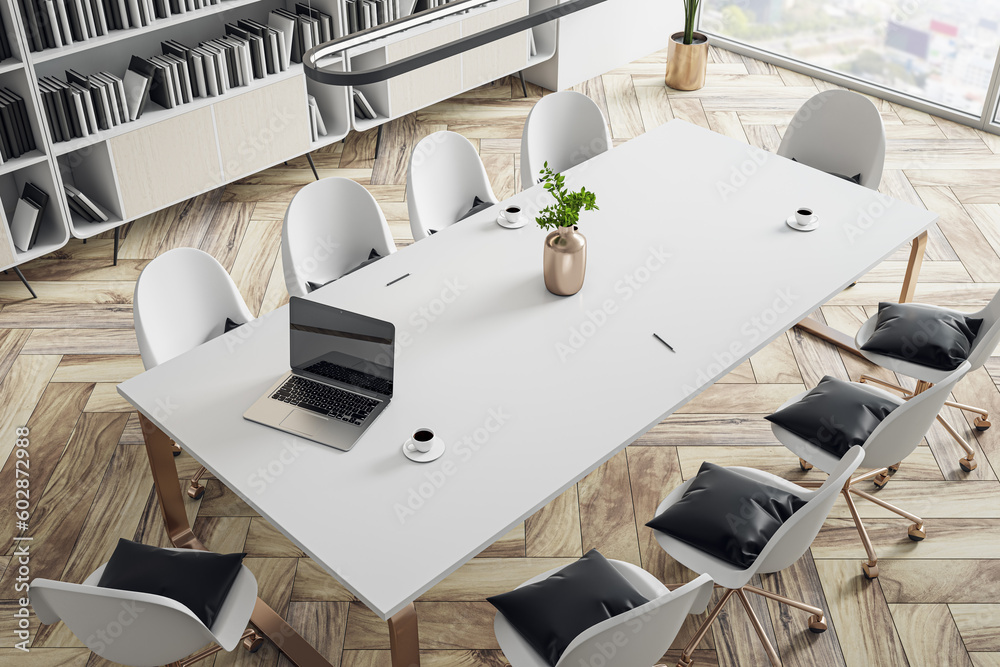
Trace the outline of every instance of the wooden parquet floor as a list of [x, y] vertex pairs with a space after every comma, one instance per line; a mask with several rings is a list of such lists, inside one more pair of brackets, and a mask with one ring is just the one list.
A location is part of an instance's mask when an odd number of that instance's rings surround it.
[[[142, 371], [130, 312], [134, 281], [148, 261], [172, 247], [197, 246], [216, 256], [233, 276], [253, 312], [265, 313], [286, 302], [279, 249], [282, 214], [294, 193], [313, 178], [303, 157], [138, 221], [127, 230], [118, 267], [111, 267], [111, 238], [79, 242], [22, 267], [40, 297], [31, 301], [13, 275], [0, 279], [0, 457], [0, 610], [0, 665], [97, 665], [101, 662], [61, 625], [34, 629], [30, 654], [13, 650], [14, 569], [11, 565], [14, 427], [31, 426], [33, 576], [80, 581], [108, 557], [119, 536], [163, 545], [165, 541], [135, 415], [116, 393], [114, 385]], [[785, 665], [1000, 667], [1000, 428], [976, 434], [965, 416], [950, 410], [947, 416], [979, 447], [980, 466], [972, 475], [960, 472], [958, 449], [937, 426], [881, 494], [927, 518], [928, 540], [916, 545], [906, 538], [906, 523], [861, 500], [860, 506], [882, 560], [880, 579], [869, 583], [861, 577], [862, 548], [843, 502], [838, 504], [808, 555], [786, 572], [764, 578], [762, 585], [827, 608], [831, 630], [820, 636], [806, 632], [806, 615], [754, 600]], [[848, 379], [879, 370], [795, 330], [780, 338], [417, 601], [425, 666], [505, 665], [492, 632], [493, 609], [483, 599], [593, 548], [639, 565], [669, 582], [692, 577], [660, 551], [644, 524], [667, 491], [697, 471], [702, 460], [759, 467], [793, 479], [803, 479], [795, 457], [776, 444], [762, 416], [826, 374]], [[969, 309], [982, 306], [1000, 287], [1000, 138], [877, 99], [889, 137], [883, 192], [938, 212], [942, 221], [932, 233], [916, 300]], [[623, 142], [673, 118], [681, 118], [773, 152], [795, 109], [829, 84], [727, 52], [713, 49], [706, 88], [689, 94], [665, 90], [663, 52], [577, 86], [604, 109], [616, 141]], [[205, 498], [188, 503], [196, 534], [214, 551], [246, 551], [264, 598], [332, 660], [343, 667], [388, 666], [387, 627], [216, 480], [209, 480]], [[356, 134], [314, 156], [322, 177], [345, 176], [361, 182], [379, 199], [399, 245], [410, 243], [403, 184], [410, 148], [424, 135], [445, 128], [464, 134], [477, 146], [500, 198], [518, 190], [519, 138], [525, 116], [542, 91], [532, 86], [525, 100], [516, 81], [507, 78], [395, 121], [387, 127], [380, 158], [374, 159], [375, 133]], [[879, 301], [897, 299], [907, 251], [903, 249], [821, 310], [827, 322], [852, 333]], [[728, 608], [696, 654], [699, 664], [753, 666], [767, 663], [741, 607]], [[1000, 418], [1000, 356], [972, 375], [954, 391], [958, 401], [987, 406]], [[290, 665], [269, 645], [258, 654], [219, 654], [214, 664], [269, 667]], [[194, 471], [187, 455], [179, 459], [181, 475]], [[674, 648], [678, 648], [695, 626], [689, 620]]]

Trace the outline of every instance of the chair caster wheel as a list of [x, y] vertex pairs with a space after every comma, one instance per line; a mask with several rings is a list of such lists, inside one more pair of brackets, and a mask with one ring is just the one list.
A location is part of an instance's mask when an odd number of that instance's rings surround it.
[[908, 528], [907, 533], [911, 540], [916, 542], [923, 541], [926, 537], [926, 533], [922, 526], [917, 524], [913, 524]]
[[691, 667], [694, 663], [693, 658], [687, 658], [682, 654], [677, 664], [677, 667]]
[[977, 417], [974, 421], [975, 428], [979, 431], [984, 431], [988, 430], [991, 426], [991, 422], [981, 417]]
[[799, 461], [800, 469], [803, 471], [809, 471], [814, 468], [813, 464], [809, 463], [803, 459], [800, 458]]
[[243, 640], [243, 646], [251, 653], [257, 653], [264, 644], [265, 638], [261, 635], [255, 634], [248, 637]]
[[960, 467], [966, 472], [970, 472], [976, 469], [978, 465], [977, 461], [967, 456], [959, 460]]
[[825, 618], [822, 616], [810, 615], [808, 625], [810, 631], [816, 634], [824, 633], [828, 628]]
[[878, 475], [873, 479], [873, 483], [876, 488], [880, 489], [884, 488], [889, 481], [890, 477], [888, 474], [882, 474]]
[[193, 499], [197, 500], [203, 497], [205, 492], [205, 486], [198, 484], [193, 484], [187, 488], [187, 492], [188, 496]]
[[182, 451], [180, 447], [176, 444], [172, 444], [172, 454], [176, 457], [180, 455]]
[[877, 578], [879, 575], [878, 564], [870, 564], [866, 562], [862, 562], [862, 567], [864, 575], [869, 580]]
[[888, 466], [888, 474], [889, 476], [893, 476], [899, 471], [900, 465], [901, 464], [897, 464], [892, 466]]

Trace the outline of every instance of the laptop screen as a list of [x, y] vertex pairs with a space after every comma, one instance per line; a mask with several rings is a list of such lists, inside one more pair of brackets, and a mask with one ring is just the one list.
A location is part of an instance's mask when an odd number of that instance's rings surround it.
[[391, 397], [392, 393], [395, 330], [393, 324], [298, 297], [291, 297], [289, 306], [290, 328], [290, 365], [293, 370], [322, 381], [330, 381]]

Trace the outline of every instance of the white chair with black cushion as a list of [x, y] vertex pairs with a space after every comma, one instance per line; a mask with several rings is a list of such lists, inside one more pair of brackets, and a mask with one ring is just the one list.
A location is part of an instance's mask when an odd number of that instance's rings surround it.
[[92, 651], [106, 660], [136, 667], [187, 667], [222, 650], [233, 651], [242, 640], [247, 651], [256, 652], [265, 639], [248, 625], [257, 599], [256, 577], [241, 563], [244, 554], [223, 555], [186, 549], [158, 549], [121, 540], [110, 560], [95, 571], [81, 585], [37, 578], [31, 581], [29, 591], [31, 604], [40, 621], [48, 626], [62, 620], [69, 630]]
[[544, 96], [534, 106], [526, 119], [522, 135], [520, 169], [523, 189], [527, 189], [539, 182], [539, 173], [545, 163], [555, 172], [560, 173], [612, 148], [612, 142], [606, 121], [598, 105], [587, 96], [575, 91], [561, 91]]
[[792, 565], [806, 553], [824, 523], [840, 490], [864, 459], [864, 450], [855, 446], [840, 461], [824, 484], [816, 490], [810, 490], [766, 472], [743, 467], [722, 467], [705, 462], [698, 474], [679, 486], [666, 497], [656, 511], [656, 516], [645, 525], [653, 528], [658, 543], [673, 558], [696, 573], [708, 574], [724, 592], [716, 605], [682, 652], [678, 666], [687, 667], [693, 664], [693, 652], [707, 633], [727, 602], [735, 595], [743, 605], [772, 665], [779, 666], [780, 661], [749, 601], [747, 593], [756, 594], [809, 613], [808, 629], [816, 634], [828, 629], [823, 609], [749, 585], [755, 575], [778, 572]]
[[[237, 287], [223, 266], [211, 255], [195, 248], [178, 248], [169, 251], [152, 260], [144, 269], [136, 282], [133, 301], [134, 327], [144, 368], [148, 370], [254, 319]], [[196, 500], [205, 493], [200, 481], [206, 471], [202, 466], [191, 480], [187, 494]], [[181, 451], [175, 447], [175, 455]]]
[[649, 667], [658, 661], [668, 649], [688, 614], [704, 612], [715, 586], [706, 574], [672, 592], [644, 569], [628, 563], [606, 559], [594, 549], [575, 563], [554, 569], [530, 579], [513, 591], [488, 599], [498, 610], [494, 626], [497, 641], [512, 667], [571, 667], [599, 664], [620, 667]]
[[884, 125], [879, 111], [870, 100], [855, 92], [844, 90], [828, 90], [815, 95], [801, 107], [792, 119], [782, 138], [777, 154], [875, 190], [879, 187], [884, 164], [886, 145]]
[[[1000, 291], [986, 307], [974, 313], [966, 313], [924, 304], [880, 304], [878, 313], [863, 324], [857, 334], [855, 342], [862, 355], [873, 363], [916, 380], [916, 386], [912, 390], [867, 375], [860, 377], [861, 381], [880, 385], [898, 392], [907, 400], [925, 391], [945, 377], [965, 359], [970, 362], [970, 372], [982, 368], [1000, 342]], [[967, 454], [959, 460], [960, 467], [968, 473], [976, 468], [975, 450], [955, 428], [939, 414], [936, 418]], [[974, 425], [977, 430], [984, 431], [991, 427], [987, 409], [945, 400], [944, 405], [975, 414]]]
[[376, 260], [387, 256], [396, 250], [386, 219], [376, 200], [364, 186], [348, 178], [333, 177], [312, 182], [298, 191], [285, 211], [282, 233], [282, 258], [286, 287], [291, 296], [301, 297]]
[[937, 384], [908, 401], [875, 387], [826, 377], [813, 389], [789, 400], [775, 413], [767, 417], [778, 440], [800, 458], [800, 465], [805, 471], [816, 467], [832, 475], [838, 470], [845, 452], [860, 445], [865, 450], [865, 466], [871, 470], [848, 481], [842, 490], [868, 557], [862, 565], [865, 576], [872, 579], [878, 576], [878, 558], [854, 502], [853, 494], [870, 501], [912, 522], [907, 532], [911, 540], [920, 541], [927, 537], [923, 519], [858, 488], [858, 484], [869, 480], [882, 489], [903, 459], [914, 451], [925, 436], [951, 390], [970, 368], [967, 361]]
[[440, 131], [425, 137], [413, 148], [407, 172], [406, 197], [411, 229], [414, 240], [419, 241], [479, 211], [492, 206], [498, 201], [493, 191], [485, 168], [474, 146], [464, 136], [448, 131]]

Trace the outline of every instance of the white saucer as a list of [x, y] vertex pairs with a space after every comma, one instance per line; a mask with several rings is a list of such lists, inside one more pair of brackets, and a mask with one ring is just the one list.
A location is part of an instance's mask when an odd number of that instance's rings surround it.
[[445, 443], [439, 438], [435, 438], [436, 441], [428, 452], [421, 452], [415, 449], [411, 451], [408, 447], [412, 440], [408, 439], [403, 445], [402, 450], [405, 456], [414, 462], [425, 463], [433, 461], [441, 457], [446, 449]]
[[517, 229], [523, 227], [527, 222], [527, 216], [523, 212], [519, 220], [514, 223], [510, 223], [504, 218], [502, 210], [496, 221], [499, 226], [509, 229]]
[[788, 226], [798, 231], [808, 232], [816, 229], [819, 225], [819, 217], [814, 215], [811, 222], [806, 225], [800, 225], [798, 224], [794, 215], [792, 215], [785, 221]]

